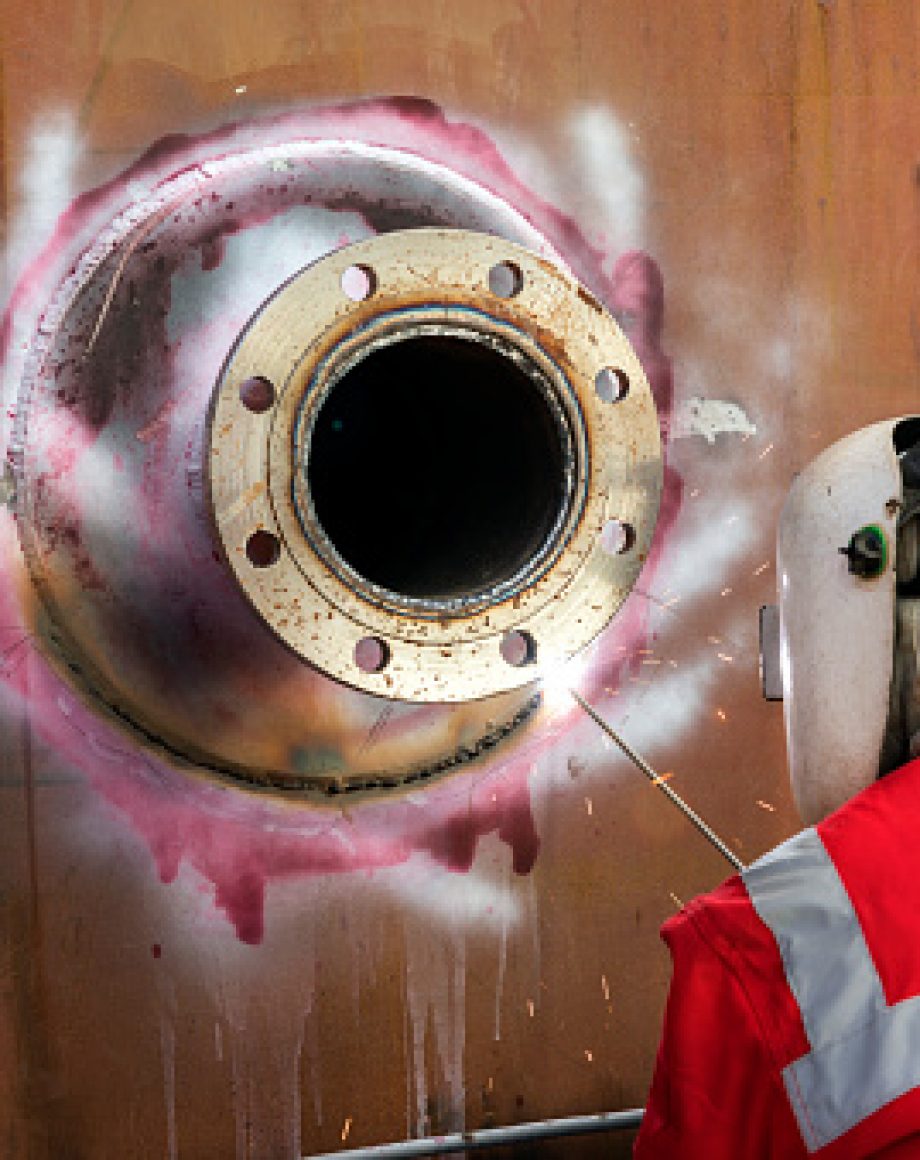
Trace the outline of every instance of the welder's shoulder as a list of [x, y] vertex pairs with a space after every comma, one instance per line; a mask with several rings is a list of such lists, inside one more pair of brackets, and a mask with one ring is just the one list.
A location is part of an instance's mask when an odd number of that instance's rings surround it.
[[[736, 874], [714, 891], [696, 898], [665, 923], [661, 932], [672, 956], [674, 981], [681, 991], [692, 995], [705, 988], [719, 994], [721, 1003], [745, 1014], [752, 1028], [769, 1042], [774, 1037], [767, 1014], [779, 1003], [783, 1010], [792, 1002], [776, 940], [756, 912], [741, 877]], [[794, 1010], [790, 1009], [789, 1018], [797, 1024]]]
[[734, 962], [740, 950], [763, 942], [763, 925], [758, 918], [740, 876], [734, 875], [713, 891], [695, 898], [664, 923], [661, 934], [674, 956], [703, 944], [721, 958]]

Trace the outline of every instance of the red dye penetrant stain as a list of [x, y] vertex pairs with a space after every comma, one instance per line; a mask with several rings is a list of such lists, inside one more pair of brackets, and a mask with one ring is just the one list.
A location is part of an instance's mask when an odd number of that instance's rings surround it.
[[[233, 616], [248, 614], [214, 553], [206, 523], [174, 515], [196, 440], [193, 418], [203, 413], [213, 375], [204, 376], [201, 397], [194, 392], [196, 361], [204, 350], [223, 356], [249, 312], [206, 319], [182, 340], [170, 338], [171, 279], [192, 250], [203, 273], [219, 271], [229, 239], [270, 221], [304, 200], [280, 153], [272, 180], [227, 197], [208, 190], [204, 167], [234, 160], [241, 152], [324, 138], [384, 146], [446, 168], [495, 196], [497, 232], [511, 212], [617, 313], [645, 368], [663, 420], [669, 416], [672, 399], [671, 365], [660, 349], [664, 291], [657, 264], [641, 252], [615, 257], [588, 243], [576, 222], [526, 188], [482, 129], [449, 119], [430, 101], [394, 99], [289, 113], [269, 120], [161, 141], [121, 177], [72, 203], [46, 249], [21, 280], [2, 328], [7, 359], [12, 312], [35, 313], [104, 223], [160, 186], [185, 178], [202, 186], [189, 205], [169, 206], [168, 231], [139, 240], [107, 305], [112, 316], [98, 329], [98, 308], [71, 330], [72, 347], [59, 354], [51, 379], [59, 393], [44, 432], [29, 431], [49, 453], [33, 501], [41, 550], [55, 553], [85, 587], [112, 585], [93, 565], [99, 544], [82, 539], [80, 467], [102, 457], [112, 430], [131, 430], [135, 438], [112, 454], [113, 472], [141, 474], [137, 542], [116, 545], [144, 564], [149, 599], [131, 607], [114, 636], [149, 643], [151, 665], [162, 664], [162, 683], [180, 682], [185, 697], [207, 697], [209, 671], [233, 634]], [[243, 942], [257, 945], [264, 936], [265, 888], [275, 880], [394, 866], [415, 859], [462, 873], [472, 867], [480, 839], [494, 832], [509, 848], [515, 873], [529, 874], [541, 848], [532, 812], [530, 780], [535, 759], [557, 742], [571, 715], [537, 734], [524, 732], [506, 756], [434, 784], [414, 795], [367, 803], [342, 811], [308, 808], [241, 791], [183, 772], [79, 698], [31, 641], [30, 623], [11, 582], [0, 586], [0, 678], [27, 703], [32, 724], [142, 836], [163, 882], [172, 882], [185, 863], [212, 885], [215, 906], [225, 913]], [[406, 225], [452, 225], [457, 206], [430, 207], [426, 216], [389, 195], [331, 185], [324, 195], [326, 206], [354, 212], [369, 232]], [[606, 655], [602, 638], [584, 688], [588, 695], [628, 672], [647, 633], [647, 604], [632, 599], [617, 619], [617, 640], [630, 643], [625, 652]], [[680, 479], [667, 469], [658, 534], [642, 579], [647, 583], [681, 500]], [[80, 395], [86, 344], [99, 330], [93, 356], [112, 373], [86, 397]], [[189, 594], [180, 585], [190, 559], [203, 590], [186, 622], [172, 614]], [[0, 537], [10, 578], [16, 556], [11, 525], [3, 516]], [[231, 702], [224, 709], [228, 726], [235, 711]]]

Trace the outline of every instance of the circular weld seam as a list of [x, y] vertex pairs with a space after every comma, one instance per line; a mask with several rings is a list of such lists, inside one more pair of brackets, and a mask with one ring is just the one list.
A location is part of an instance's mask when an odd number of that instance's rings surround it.
[[[210, 432], [211, 494], [214, 514], [230, 565], [256, 609], [287, 645], [330, 675], [369, 692], [413, 701], [459, 701], [511, 690], [534, 679], [532, 666], [512, 667], [500, 660], [499, 646], [504, 631], [527, 629], [538, 643], [541, 666], [568, 658], [591, 640], [611, 618], [635, 582], [651, 540], [661, 487], [660, 436], [650, 389], [637, 357], [609, 314], [567, 274], [516, 245], [466, 231], [418, 230], [383, 236], [336, 251], [296, 276], [255, 316], [230, 357], [218, 385]], [[487, 301], [498, 324], [514, 327], [563, 370], [583, 412], [590, 471], [586, 503], [569, 542], [548, 573], [513, 598], [464, 617], [438, 621], [389, 612], [358, 596], [311, 552], [305, 570], [298, 561], [307, 545], [291, 497], [294, 417], [300, 406], [300, 391], [320, 359], [348, 334], [381, 314], [409, 306], [481, 309]], [[246, 537], [261, 526], [279, 535], [285, 549], [278, 564], [256, 575], [242, 556]], [[239, 383], [252, 374], [265, 374], [280, 389], [275, 411], [254, 417], [238, 400]], [[352, 662], [355, 643], [370, 632], [390, 643], [394, 657], [384, 673], [364, 674]], [[495, 299], [488, 290], [488, 269], [504, 258], [513, 258], [524, 272], [524, 287], [513, 300]], [[339, 287], [342, 271], [356, 263], [371, 265], [378, 277], [378, 293], [359, 303], [348, 300]], [[617, 404], [604, 404], [594, 393], [594, 376], [603, 365], [619, 366], [630, 376], [630, 394]], [[631, 553], [611, 558], [599, 545], [600, 531], [611, 516], [633, 525], [637, 538]]]

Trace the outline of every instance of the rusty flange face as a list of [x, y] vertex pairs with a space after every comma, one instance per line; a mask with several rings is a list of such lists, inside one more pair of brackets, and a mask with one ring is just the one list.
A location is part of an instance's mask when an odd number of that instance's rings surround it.
[[[241, 335], [217, 383], [209, 419], [208, 472], [212, 510], [227, 562], [254, 608], [278, 636], [304, 660], [343, 683], [388, 698], [419, 702], [460, 702], [518, 689], [576, 654], [610, 621], [636, 581], [654, 531], [662, 480], [659, 427], [651, 392], [638, 358], [610, 314], [571, 276], [520, 246], [494, 237], [460, 230], [423, 229], [392, 233], [333, 252], [296, 276], [264, 304]], [[426, 336], [471, 342], [514, 364], [536, 391], [557, 447], [557, 501], [551, 524], [527, 558], [488, 586], [419, 596], [382, 585], [358, 571], [338, 550], [318, 516], [309, 484], [313, 434], [324, 403], [353, 368], [384, 347]], [[378, 649], [373, 664], [361, 663], [368, 644]]]

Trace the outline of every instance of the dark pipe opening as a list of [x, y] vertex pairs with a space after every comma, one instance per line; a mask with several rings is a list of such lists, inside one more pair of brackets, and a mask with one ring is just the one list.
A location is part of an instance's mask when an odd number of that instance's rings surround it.
[[339, 379], [320, 407], [309, 444], [306, 475], [316, 517], [341, 558], [364, 579], [403, 596], [434, 601], [479, 595], [510, 579], [533, 559], [546, 542], [566, 505], [566, 442], [556, 413], [535, 379], [507, 356], [480, 341], [452, 336], [416, 335], [373, 350]]

